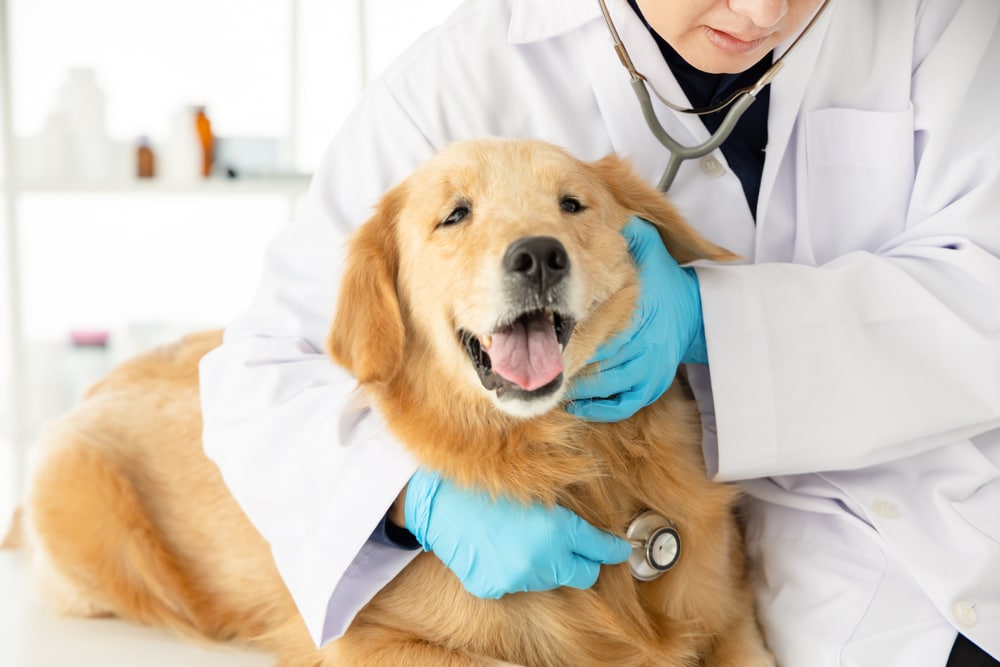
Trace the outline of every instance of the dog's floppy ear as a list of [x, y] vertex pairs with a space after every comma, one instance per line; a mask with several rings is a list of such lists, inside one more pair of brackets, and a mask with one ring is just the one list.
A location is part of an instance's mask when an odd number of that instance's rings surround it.
[[719, 261], [728, 261], [738, 259], [737, 255], [706, 240], [685, 221], [662, 193], [641, 178], [627, 161], [613, 154], [591, 163], [591, 167], [623, 208], [657, 226], [668, 252], [678, 263], [682, 264], [698, 259], [709, 259]]
[[382, 198], [373, 217], [364, 223], [351, 237], [334, 320], [326, 345], [334, 360], [351, 372], [360, 384], [387, 382], [401, 365], [405, 341], [405, 332], [396, 289], [398, 258], [396, 246], [396, 222], [401, 196], [399, 190], [392, 190]]

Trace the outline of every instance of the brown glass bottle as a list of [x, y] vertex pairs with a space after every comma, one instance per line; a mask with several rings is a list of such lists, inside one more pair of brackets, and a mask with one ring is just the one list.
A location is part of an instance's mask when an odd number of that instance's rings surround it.
[[147, 137], [141, 136], [138, 141], [136, 152], [137, 177], [141, 179], [147, 179], [155, 177], [155, 157]]

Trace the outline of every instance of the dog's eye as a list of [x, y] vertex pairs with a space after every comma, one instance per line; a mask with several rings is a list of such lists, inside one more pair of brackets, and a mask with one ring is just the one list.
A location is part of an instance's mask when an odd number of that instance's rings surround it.
[[580, 201], [573, 197], [563, 197], [560, 202], [560, 208], [564, 211], [570, 213], [575, 213], [580, 212], [584, 208]]
[[439, 225], [445, 226], [457, 224], [470, 214], [470, 209], [466, 206], [457, 206]]

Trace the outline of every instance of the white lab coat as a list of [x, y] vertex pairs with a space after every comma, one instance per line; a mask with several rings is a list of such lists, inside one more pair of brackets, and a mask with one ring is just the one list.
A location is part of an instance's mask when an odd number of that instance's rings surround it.
[[[848, 665], [942, 667], [957, 630], [1000, 657], [1000, 43], [997, 0], [837, 0], [776, 78], [771, 93], [768, 148], [755, 226], [739, 183], [721, 153], [682, 166], [670, 196], [702, 233], [746, 258], [741, 266], [699, 266], [711, 377], [703, 366], [691, 368], [705, 423], [705, 451], [710, 470], [719, 480], [742, 480], [753, 499], [748, 540], [757, 565], [761, 611], [771, 644], [785, 667]], [[269, 250], [257, 297], [201, 366], [206, 449], [249, 516], [270, 543], [274, 557], [317, 643], [340, 635], [358, 609], [415, 554], [369, 542], [369, 534], [416, 466], [375, 414], [355, 408], [352, 379], [331, 364], [321, 351], [334, 305], [343, 238], [367, 217], [379, 194], [452, 139], [490, 135], [543, 138], [591, 160], [612, 151], [630, 156], [641, 173], [656, 182], [667, 157], [645, 126], [593, 0], [469, 0], [439, 29], [422, 38], [372, 86], [318, 167], [301, 219], [277, 236]], [[611, 10], [639, 70], [667, 97], [685, 99], [650, 36], [623, 0], [613, 0]], [[657, 106], [668, 131], [689, 144], [706, 138], [701, 121]]]

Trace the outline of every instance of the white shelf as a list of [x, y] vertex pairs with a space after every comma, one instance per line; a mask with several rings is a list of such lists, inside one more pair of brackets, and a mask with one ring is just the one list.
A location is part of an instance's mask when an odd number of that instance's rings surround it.
[[291, 174], [287, 176], [260, 178], [240, 178], [232, 179], [214, 178], [188, 183], [179, 183], [152, 179], [103, 184], [81, 184], [67, 183], [25, 184], [17, 186], [16, 194], [21, 195], [41, 194], [48, 195], [52, 194], [141, 195], [188, 195], [215, 194], [230, 195], [256, 194], [297, 196], [305, 193], [308, 187], [310, 176], [305, 174]]

